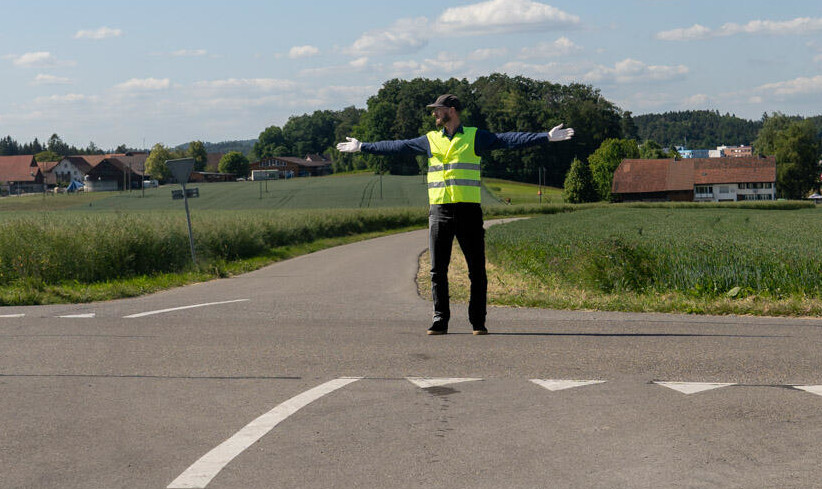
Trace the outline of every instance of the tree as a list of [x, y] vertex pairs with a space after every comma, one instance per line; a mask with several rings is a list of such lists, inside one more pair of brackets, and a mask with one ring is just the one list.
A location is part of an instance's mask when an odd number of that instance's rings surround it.
[[93, 141], [90, 141], [86, 149], [85, 150], [86, 154], [91, 154], [89, 155], [98, 154], [102, 154], [102, 152], [96, 145]]
[[574, 158], [569, 171], [565, 179], [563, 195], [565, 202], [576, 204], [580, 203], [593, 202], [598, 200], [597, 190], [595, 187], [591, 169], [587, 162]]
[[620, 123], [622, 131], [623, 138], [628, 139], [638, 139], [639, 130], [632, 116], [632, 111], [625, 111], [622, 115], [621, 123]]
[[49, 139], [47, 145], [48, 150], [57, 154], [65, 156], [69, 154], [69, 149], [67, 144], [63, 142], [61, 138], [55, 133]]
[[790, 199], [801, 199], [806, 197], [807, 193], [818, 184], [818, 162], [820, 154], [820, 143], [816, 136], [816, 130], [813, 123], [807, 120], [793, 122], [785, 129], [778, 132], [774, 147], [777, 166], [777, 188], [781, 196]]
[[124, 154], [128, 152], [129, 150], [126, 144], [122, 144], [118, 146], [117, 147], [114, 151], [115, 153], [120, 154]]
[[57, 161], [61, 159], [60, 155], [51, 151], [43, 151], [34, 155], [35, 161], [40, 162], [52, 162]]
[[201, 141], [192, 141], [189, 145], [187, 152], [187, 156], [193, 158], [195, 162], [193, 170], [200, 171], [204, 170], [206, 165], [207, 159], [207, 153], [205, 149], [204, 143]]
[[171, 177], [171, 173], [166, 164], [166, 160], [175, 159], [177, 155], [168, 148], [158, 142], [151, 150], [149, 155], [145, 163], [145, 172], [154, 179], [161, 181], [161, 182], [167, 180]]
[[673, 157], [666, 152], [659, 143], [652, 140], [646, 140], [643, 144], [639, 146], [640, 158], [643, 159], [662, 159], [669, 158]]
[[222, 173], [231, 173], [239, 177], [244, 177], [248, 175], [250, 168], [250, 164], [247, 158], [241, 152], [233, 151], [224, 155], [219, 162], [219, 171]]
[[764, 156], [776, 154], [777, 140], [781, 138], [780, 134], [789, 127], [796, 118], [792, 118], [776, 111], [772, 116], [763, 115], [763, 124], [753, 144], [753, 151], [757, 154]]
[[[273, 156], [286, 156], [288, 149], [285, 145], [285, 140], [282, 129], [277, 126], [271, 125], [259, 134], [258, 138], [253, 147], [253, 153], [257, 159], [262, 159], [269, 158]], [[286, 154], [278, 154], [285, 148]]]
[[634, 159], [640, 157], [639, 147], [634, 139], [616, 139], [612, 138], [604, 141], [597, 150], [588, 157], [588, 161], [597, 193], [601, 200], [610, 200], [611, 196], [611, 191], [614, 173], [623, 159]]

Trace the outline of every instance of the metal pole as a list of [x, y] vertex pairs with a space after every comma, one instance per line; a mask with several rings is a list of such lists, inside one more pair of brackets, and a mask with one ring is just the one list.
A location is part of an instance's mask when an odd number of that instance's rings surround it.
[[183, 193], [184, 204], [186, 213], [188, 227], [188, 231], [190, 242], [190, 248], [193, 262], [195, 266], [197, 265], [194, 245], [192, 229], [189, 207], [187, 201], [187, 194], [185, 184], [180, 184], [182, 185]]

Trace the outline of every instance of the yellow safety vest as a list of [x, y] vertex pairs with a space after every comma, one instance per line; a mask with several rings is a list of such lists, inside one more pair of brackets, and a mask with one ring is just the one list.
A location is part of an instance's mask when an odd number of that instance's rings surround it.
[[428, 192], [430, 205], [466, 202], [473, 203], [480, 203], [480, 157], [476, 155], [474, 145], [477, 128], [473, 127], [464, 127], [462, 133], [456, 133], [450, 141], [441, 131], [430, 131], [427, 135], [431, 151], [431, 156], [428, 162]]

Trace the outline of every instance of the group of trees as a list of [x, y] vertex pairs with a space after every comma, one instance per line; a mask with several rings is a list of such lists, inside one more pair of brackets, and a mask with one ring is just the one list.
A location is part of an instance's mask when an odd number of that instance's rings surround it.
[[591, 86], [579, 84], [563, 85], [521, 77], [493, 74], [470, 83], [464, 79], [435, 80], [420, 78], [409, 80], [394, 79], [385, 83], [378, 92], [368, 100], [366, 110], [349, 107], [340, 111], [321, 111], [290, 118], [282, 128], [270, 126], [261, 133], [254, 148], [254, 156], [258, 158], [288, 155], [304, 156], [309, 153], [333, 153], [334, 171], [347, 171], [365, 168], [397, 174], [418, 174], [426, 163], [424, 157], [398, 156], [387, 157], [362, 154], [340, 154], [333, 147], [348, 135], [364, 141], [407, 139], [418, 137], [435, 128], [434, 119], [426, 106], [443, 93], [455, 93], [463, 103], [462, 121], [466, 124], [495, 132], [518, 131], [545, 131], [562, 122], [571, 127], [584, 127], [572, 141], [549, 147], [545, 145], [512, 151], [495, 151], [483, 156], [483, 171], [486, 176], [533, 182], [543, 167], [548, 185], [561, 186], [573, 157], [586, 158], [606, 139], [623, 135], [623, 113]]
[[[46, 142], [42, 144], [36, 137], [31, 143], [19, 143], [10, 136], [0, 139], [0, 156], [29, 155], [34, 155], [37, 162], [48, 161], [55, 161], [65, 156], [74, 155], [82, 155], [103, 154], [107, 153], [96, 146], [93, 141], [89, 142], [88, 146], [84, 148], [79, 148], [65, 143], [57, 134], [53, 134]], [[128, 151], [125, 145], [122, 145], [112, 152], [122, 153]]]
[[[194, 171], [201, 171], [206, 169], [207, 153], [204, 142], [198, 141], [193, 141], [186, 145], [183, 145], [185, 149], [167, 147], [159, 143], [153, 146], [145, 164], [145, 170], [146, 174], [157, 180], [164, 181], [171, 177], [171, 172], [166, 164], [167, 160], [183, 158], [194, 158]], [[241, 151], [230, 151], [221, 158], [217, 170], [224, 173], [231, 173], [244, 176], [249, 173], [250, 161]]]

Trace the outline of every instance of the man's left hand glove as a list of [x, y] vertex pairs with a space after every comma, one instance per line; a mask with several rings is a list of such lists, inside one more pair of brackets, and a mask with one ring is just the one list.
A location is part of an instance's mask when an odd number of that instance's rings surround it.
[[574, 128], [567, 128], [563, 129], [563, 123], [551, 129], [548, 133], [549, 139], [552, 142], [562, 141], [570, 139], [574, 134]]
[[359, 152], [361, 149], [361, 142], [354, 138], [350, 137], [346, 137], [347, 142], [338, 143], [336, 147], [338, 151], [343, 152]]

